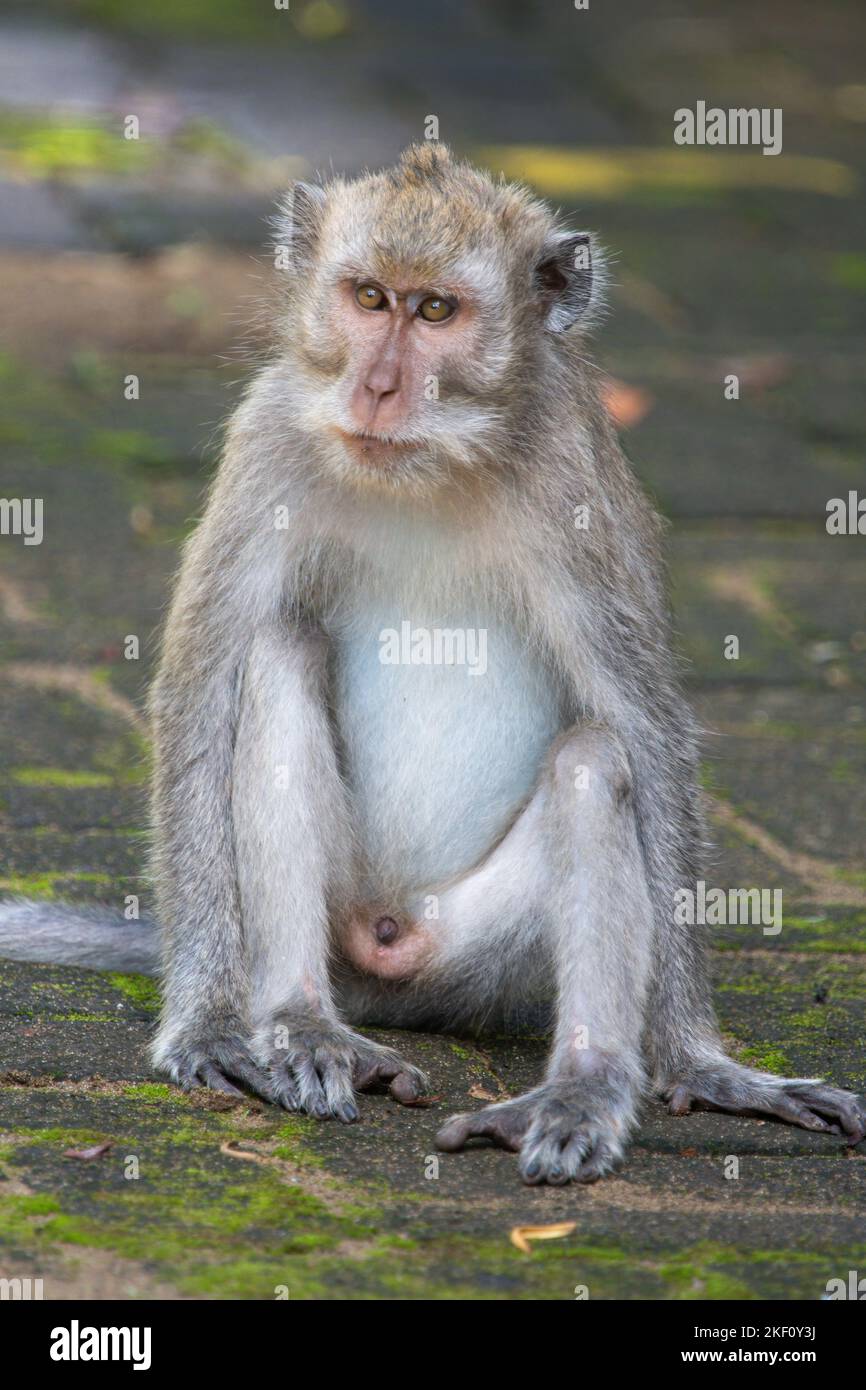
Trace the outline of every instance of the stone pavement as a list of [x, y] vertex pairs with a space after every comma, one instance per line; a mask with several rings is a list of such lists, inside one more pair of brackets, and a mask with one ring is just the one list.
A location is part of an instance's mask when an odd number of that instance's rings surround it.
[[[40, 547], [0, 538], [0, 891], [117, 902], [148, 891], [144, 877], [147, 744], [140, 713], [170, 575], [217, 455], [218, 432], [248, 368], [236, 345], [261, 293], [263, 219], [284, 176], [330, 162], [348, 170], [389, 159], [437, 113], [443, 136], [469, 155], [490, 147], [600, 234], [614, 254], [611, 314], [598, 342], [637, 471], [669, 519], [672, 596], [691, 693], [706, 727], [706, 780], [717, 852], [706, 877], [713, 886], [782, 889], [785, 925], [775, 936], [750, 926], [714, 929], [716, 1003], [732, 1051], [766, 1068], [866, 1088], [866, 627], [863, 537], [826, 535], [826, 501], [866, 487], [862, 343], [866, 314], [862, 57], [866, 16], [852, 3], [822, 15], [806, 4], [664, 4], [597, 7], [449, 3], [435, 12], [390, 0], [294, 6], [282, 30], [239, 31], [234, 1], [184, 6], [93, 3], [14, 10], [0, 20], [0, 347], [2, 495], [43, 497], [47, 531]], [[585, 1190], [524, 1190], [511, 1156], [484, 1149], [434, 1160], [433, 1137], [443, 1115], [521, 1090], [540, 1074], [541, 1039], [402, 1037], [399, 1046], [432, 1074], [433, 1104], [404, 1111], [383, 1097], [363, 1098], [358, 1126], [318, 1124], [212, 1096], [184, 1097], [152, 1076], [144, 1053], [157, 998], [144, 979], [0, 962], [0, 1276], [43, 1276], [49, 1296], [272, 1297], [278, 1285], [297, 1298], [572, 1298], [577, 1285], [599, 1298], [820, 1298], [828, 1279], [866, 1268], [866, 1153], [784, 1126], [706, 1114], [676, 1120], [652, 1104], [623, 1173]], [[642, 162], [652, 149], [671, 155], [672, 111], [695, 100], [785, 108], [784, 155], [715, 151], [709, 183], [688, 149], [675, 173]], [[574, 1221], [574, 1233], [520, 1253], [508, 1240], [514, 1225]], [[133, 110], [149, 118], [149, 149], [118, 152], [117, 121]], [[63, 1155], [105, 1141], [112, 1147], [89, 1161]], [[138, 374], [142, 399], [124, 401], [122, 381]], [[740, 400], [724, 399], [723, 378], [740, 375]], [[126, 635], [140, 636], [140, 660], [123, 659]], [[740, 638], [739, 660], [723, 655], [729, 634]]]

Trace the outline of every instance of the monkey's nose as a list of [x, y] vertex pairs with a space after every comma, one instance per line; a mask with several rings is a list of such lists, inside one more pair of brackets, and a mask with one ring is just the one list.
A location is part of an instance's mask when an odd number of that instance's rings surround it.
[[399, 925], [393, 918], [385, 916], [377, 920], [374, 929], [376, 937], [380, 944], [387, 945], [391, 944], [399, 934]]

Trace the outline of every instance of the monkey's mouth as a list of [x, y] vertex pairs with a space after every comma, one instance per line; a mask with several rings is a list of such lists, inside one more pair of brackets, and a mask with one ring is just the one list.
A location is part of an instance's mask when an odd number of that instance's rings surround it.
[[416, 441], [398, 439], [387, 435], [366, 431], [350, 432], [336, 426], [336, 433], [361, 457], [395, 453], [417, 447]]

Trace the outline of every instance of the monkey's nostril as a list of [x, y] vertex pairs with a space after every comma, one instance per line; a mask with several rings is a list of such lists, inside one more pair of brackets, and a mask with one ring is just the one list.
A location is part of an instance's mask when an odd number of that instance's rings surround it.
[[377, 920], [374, 928], [376, 937], [379, 942], [384, 945], [388, 945], [392, 943], [399, 934], [399, 927], [397, 922], [393, 918], [385, 916]]

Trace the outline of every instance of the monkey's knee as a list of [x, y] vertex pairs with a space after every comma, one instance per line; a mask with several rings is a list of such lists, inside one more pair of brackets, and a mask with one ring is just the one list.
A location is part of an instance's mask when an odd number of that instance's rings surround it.
[[611, 731], [600, 725], [593, 725], [570, 731], [554, 744], [550, 757], [550, 777], [555, 796], [575, 804], [593, 803], [619, 809], [630, 803], [632, 783], [630, 769], [623, 745]]

